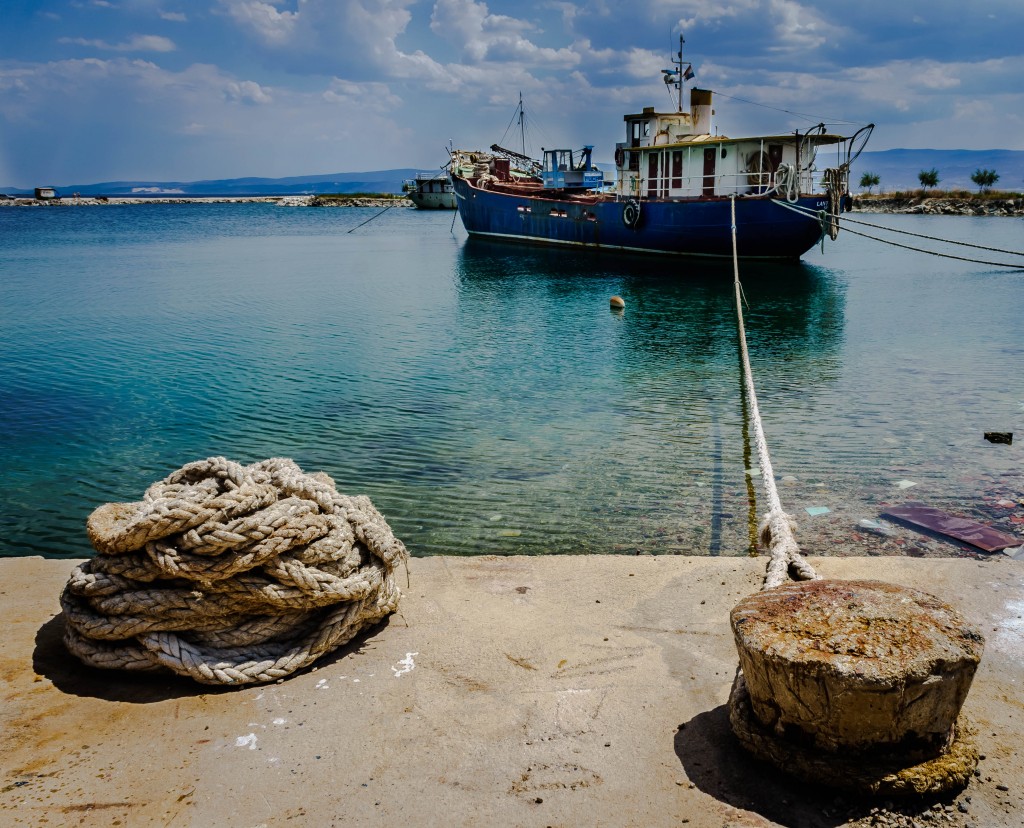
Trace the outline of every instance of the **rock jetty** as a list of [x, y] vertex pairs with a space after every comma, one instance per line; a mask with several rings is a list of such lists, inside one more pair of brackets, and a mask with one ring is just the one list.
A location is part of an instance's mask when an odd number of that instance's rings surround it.
[[298, 195], [294, 196], [181, 197], [66, 197], [47, 199], [38, 199], [31, 197], [17, 197], [0, 199], [0, 207], [55, 207], [143, 205], [166, 204], [237, 204], [262, 203], [293, 207], [414, 207], [409, 198], [381, 196], [377, 197], [352, 197], [342, 196]]
[[987, 198], [912, 195], [914, 196], [859, 196], [854, 199], [854, 210], [861, 212], [939, 215], [959, 215], [1015, 217], [1024, 216], [1024, 197]]

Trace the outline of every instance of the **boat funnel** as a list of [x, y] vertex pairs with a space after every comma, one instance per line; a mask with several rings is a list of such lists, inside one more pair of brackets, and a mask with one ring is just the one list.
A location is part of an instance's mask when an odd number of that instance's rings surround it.
[[712, 117], [713, 113], [712, 104], [712, 91], [693, 88], [691, 92], [691, 114], [693, 135], [712, 134]]

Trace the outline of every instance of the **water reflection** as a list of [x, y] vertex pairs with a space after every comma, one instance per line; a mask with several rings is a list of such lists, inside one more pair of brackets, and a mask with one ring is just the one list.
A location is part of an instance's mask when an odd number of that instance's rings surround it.
[[[473, 446], [472, 466], [498, 465], [492, 455], [499, 451], [505, 468], [520, 468], [529, 485], [516, 492], [542, 510], [544, 497], [558, 497], [566, 511], [600, 514], [599, 522], [576, 526], [574, 539], [584, 539], [589, 551], [676, 551], [735, 554], [751, 550], [754, 500], [742, 397], [731, 264], [599, 253], [471, 239], [464, 245], [456, 264], [458, 294], [454, 349], [475, 355], [475, 363], [465, 377], [488, 425]], [[761, 266], [750, 270], [748, 325], [752, 353], [768, 362], [758, 383], [793, 382], [828, 384], [837, 376], [843, 332], [844, 296], [840, 282], [825, 270], [805, 265]], [[565, 527], [553, 527], [542, 537], [520, 534], [510, 546], [516, 551], [579, 551], [554, 540]], [[612, 313], [607, 302], [613, 294], [625, 298], [625, 311]], [[500, 499], [505, 495], [497, 472], [488, 493]], [[518, 511], [505, 504], [501, 518]]]

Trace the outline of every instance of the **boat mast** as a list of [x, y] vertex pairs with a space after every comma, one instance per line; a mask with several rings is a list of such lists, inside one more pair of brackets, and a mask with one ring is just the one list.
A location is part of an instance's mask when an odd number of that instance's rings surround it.
[[672, 62], [677, 66], [678, 76], [677, 88], [678, 94], [677, 112], [682, 113], [683, 89], [684, 81], [682, 56], [683, 52], [684, 38], [682, 33], [680, 33], [679, 41], [679, 49], [676, 60]]
[[692, 64], [683, 61], [683, 51], [684, 37], [680, 33], [679, 44], [679, 49], [672, 61], [674, 69], [662, 69], [665, 85], [674, 85], [677, 91], [677, 112], [683, 113], [683, 88], [686, 81], [694, 77]]
[[525, 114], [523, 106], [522, 94], [520, 90], [519, 97], [519, 123], [521, 130], [521, 147], [522, 155], [526, 157], [525, 138]]

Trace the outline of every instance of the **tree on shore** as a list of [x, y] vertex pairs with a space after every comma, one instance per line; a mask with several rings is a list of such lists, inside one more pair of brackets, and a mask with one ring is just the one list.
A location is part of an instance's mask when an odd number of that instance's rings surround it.
[[863, 174], [860, 180], [860, 188], [866, 188], [870, 194], [872, 187], [878, 185], [880, 181], [879, 175], [869, 172]]
[[939, 175], [937, 169], [933, 168], [930, 170], [923, 170], [919, 172], [918, 176], [921, 186], [926, 189], [930, 187], [936, 187], [940, 181]]
[[995, 170], [979, 169], [972, 174], [971, 179], [975, 184], [979, 186], [979, 191], [982, 192], [988, 189], [999, 180], [999, 176]]

